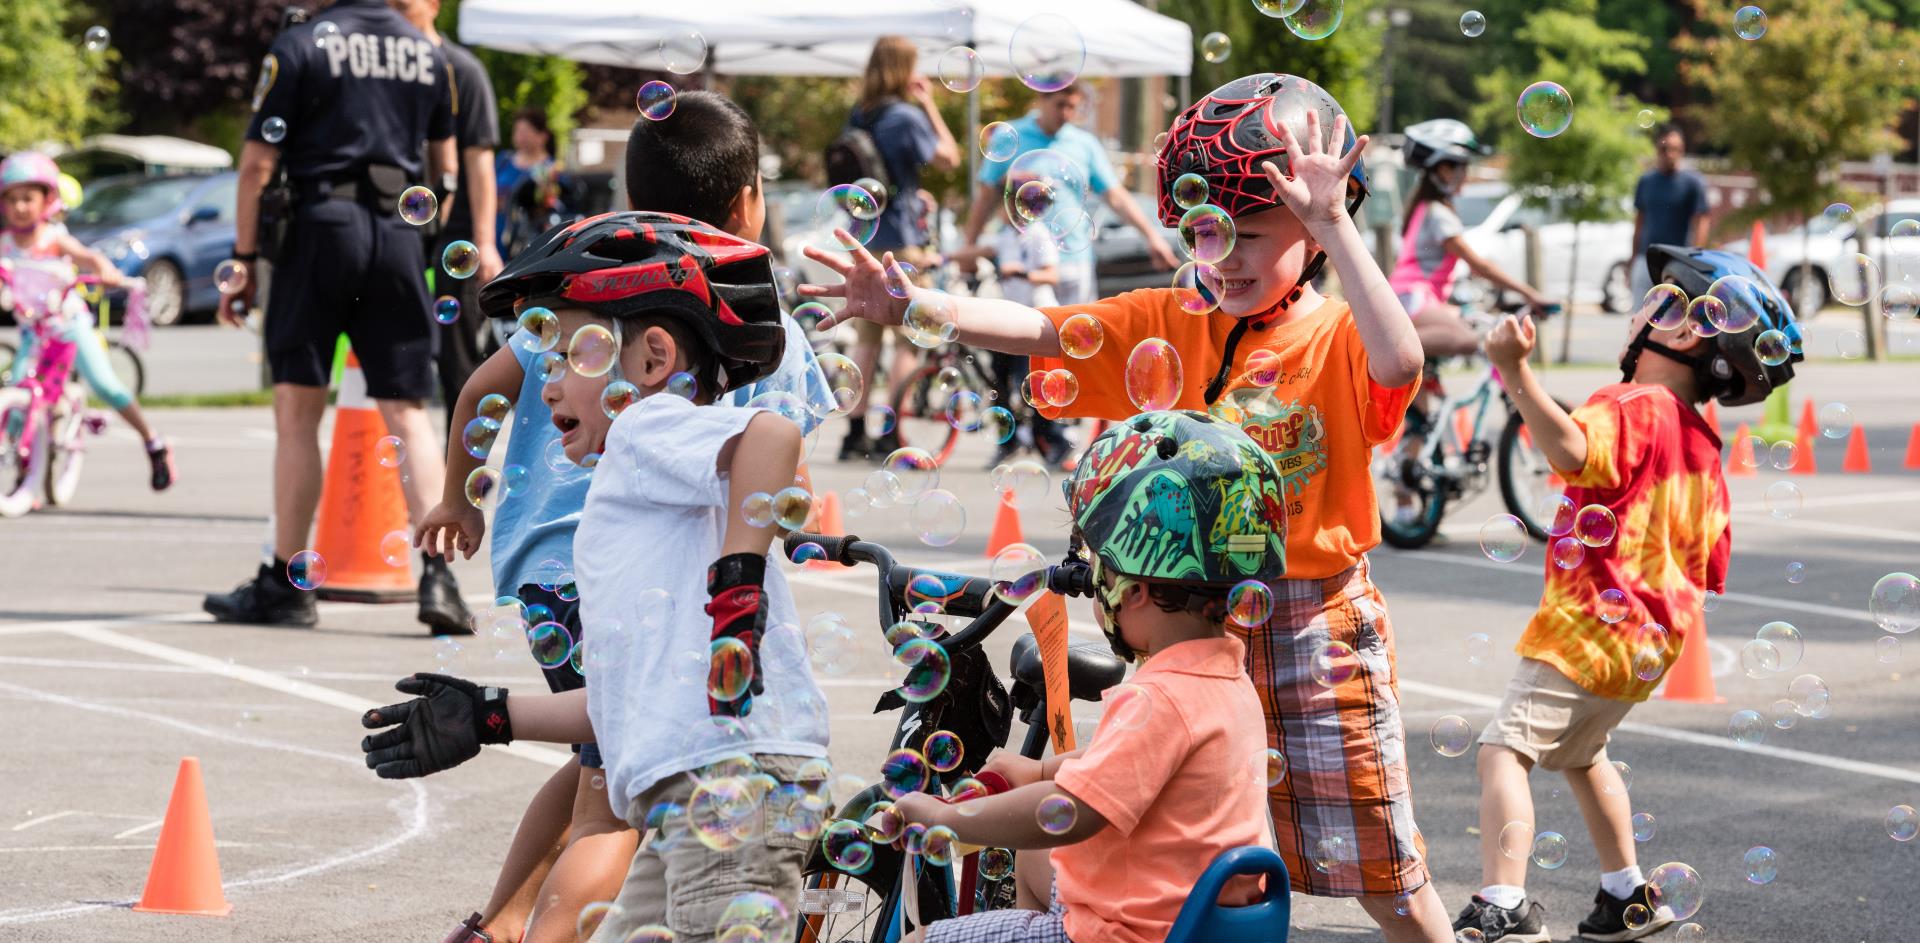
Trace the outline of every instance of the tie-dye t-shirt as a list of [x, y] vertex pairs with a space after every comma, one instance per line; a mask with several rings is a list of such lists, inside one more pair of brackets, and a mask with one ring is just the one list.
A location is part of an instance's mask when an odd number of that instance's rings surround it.
[[[1515, 650], [1521, 655], [1549, 663], [1564, 675], [1597, 695], [1623, 701], [1645, 701], [1703, 622], [1704, 591], [1722, 592], [1731, 548], [1730, 503], [1720, 463], [1721, 439], [1701, 416], [1666, 387], [1648, 384], [1615, 384], [1601, 389], [1571, 415], [1586, 437], [1587, 463], [1576, 471], [1559, 470], [1569, 485], [1565, 493], [1576, 509], [1598, 504], [1613, 512], [1617, 532], [1610, 543], [1586, 549], [1580, 564], [1565, 570], [1548, 560], [1541, 603]], [[1616, 588], [1625, 599], [1602, 598]]]
[[[1348, 304], [1331, 298], [1297, 320], [1249, 327], [1235, 347], [1229, 379], [1214, 412], [1235, 422], [1271, 454], [1284, 479], [1288, 515], [1287, 578], [1326, 579], [1355, 565], [1380, 539], [1380, 524], [1370, 467], [1373, 446], [1394, 436], [1418, 382], [1390, 389], [1371, 379], [1368, 355]], [[1171, 348], [1178, 368], [1147, 371], [1165, 404], [1155, 407], [1208, 411], [1203, 392], [1220, 366], [1235, 319], [1219, 312], [1197, 316], [1180, 309], [1172, 289], [1140, 289], [1091, 303], [1044, 308], [1041, 312], [1057, 326], [1076, 314], [1087, 314], [1100, 323], [1100, 348], [1088, 358], [1033, 358], [1033, 371], [1063, 369], [1072, 372], [1077, 390], [1068, 405], [1039, 407], [1048, 418], [1080, 417], [1122, 420], [1142, 411], [1136, 399], [1142, 373], [1129, 367], [1137, 346], [1154, 339]]]

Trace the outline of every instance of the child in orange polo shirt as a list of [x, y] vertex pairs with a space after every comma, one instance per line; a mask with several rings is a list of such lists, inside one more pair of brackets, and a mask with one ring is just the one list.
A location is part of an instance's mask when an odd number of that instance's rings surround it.
[[[1532, 322], [1507, 317], [1485, 343], [1537, 445], [1566, 484], [1585, 552], [1574, 567], [1548, 563], [1540, 605], [1515, 649], [1523, 658], [1494, 717], [1478, 738], [1483, 885], [1456, 918], [1455, 931], [1475, 930], [1486, 943], [1546, 943], [1545, 908], [1524, 895], [1528, 855], [1509, 856], [1500, 846], [1508, 823], [1534, 824], [1527, 776], [1534, 765], [1564, 774], [1579, 803], [1603, 870], [1594, 910], [1578, 927], [1580, 938], [1598, 943], [1641, 939], [1669, 926], [1677, 916], [1653, 895], [1636, 861], [1628, 793], [1605, 751], [1608, 738], [1634, 705], [1646, 699], [1703, 623], [1704, 592], [1722, 591], [1731, 548], [1730, 511], [1717, 432], [1697, 413], [1696, 404], [1714, 398], [1729, 406], [1758, 402], [1791, 379], [1800, 335], [1787, 302], [1757, 268], [1728, 252], [1655, 245], [1646, 252], [1650, 273], [1661, 285], [1631, 320], [1621, 383], [1602, 388], [1569, 415], [1546, 394], [1526, 362], [1536, 340]], [[1712, 320], [1690, 311], [1687, 298], [1711, 295], [1719, 304]]]
[[[1245, 647], [1223, 624], [1231, 616], [1264, 615], [1266, 598], [1260, 583], [1233, 595], [1245, 580], [1274, 580], [1284, 572], [1287, 525], [1280, 473], [1267, 453], [1234, 425], [1203, 413], [1170, 411], [1140, 414], [1110, 429], [1090, 446], [1065, 487], [1075, 528], [1092, 560], [1099, 620], [1118, 655], [1143, 662], [1128, 681], [1105, 691], [1106, 709], [1088, 747], [1041, 762], [999, 753], [985, 765], [1015, 787], [1010, 792], [952, 805], [920, 792], [901, 798], [894, 809], [909, 822], [947, 826], [963, 843], [1019, 849], [1016, 871], [1021, 908], [933, 923], [924, 933], [926, 943], [1065, 943], [1069, 940], [1154, 943], [1165, 939], [1196, 880], [1217, 855], [1236, 846], [1270, 844], [1263, 790], [1268, 769], [1258, 696], [1245, 669]], [[1247, 878], [1228, 886], [1224, 902], [1243, 905], [1259, 892], [1257, 879]], [[1151, 544], [1137, 540], [1140, 519], [1157, 513], [1165, 521]]]
[[[907, 324], [909, 331], [1037, 358], [1034, 369], [1067, 369], [1078, 383], [1047, 383], [1055, 397], [1046, 414], [1119, 419], [1141, 409], [1205, 409], [1240, 425], [1273, 456], [1284, 480], [1289, 527], [1287, 578], [1271, 581], [1273, 613], [1264, 623], [1233, 630], [1248, 646], [1248, 667], [1266, 714], [1268, 743], [1288, 760], [1287, 770], [1268, 790], [1280, 848], [1296, 891], [1357, 899], [1390, 941], [1451, 941], [1446, 911], [1429, 878], [1412, 813], [1391, 626], [1364, 556], [1381, 537], [1370, 468], [1372, 446], [1392, 437], [1417, 386], [1423, 355], [1413, 326], [1354, 225], [1352, 215], [1367, 192], [1360, 157], [1368, 139], [1354, 139], [1339, 105], [1320, 87], [1297, 77], [1260, 73], [1223, 85], [1178, 116], [1158, 157], [1161, 219], [1179, 224], [1193, 264], [1181, 288], [1139, 290], [1089, 304], [1036, 310], [1008, 302], [912, 292], [904, 302], [888, 294], [889, 271], [854, 244], [850, 260], [811, 249], [809, 255], [846, 276], [843, 286], [803, 286], [803, 293], [848, 299], [839, 316]], [[1311, 279], [1330, 260], [1347, 297], [1345, 302], [1320, 296]]]

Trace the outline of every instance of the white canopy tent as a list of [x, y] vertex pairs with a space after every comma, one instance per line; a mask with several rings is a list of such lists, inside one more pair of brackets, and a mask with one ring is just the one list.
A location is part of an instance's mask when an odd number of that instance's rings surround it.
[[[665, 49], [685, 46], [685, 38], [696, 33], [707, 46], [704, 69], [723, 74], [857, 77], [862, 73], [875, 40], [884, 35], [903, 35], [919, 44], [921, 71], [937, 76], [942, 56], [956, 45], [974, 47], [987, 76], [1015, 76], [1009, 48], [1016, 30], [1043, 12], [1059, 15], [1034, 25], [1067, 23], [1046, 39], [1051, 46], [1083, 42], [1086, 56], [1079, 74], [1085, 77], [1173, 75], [1184, 81], [1191, 71], [1193, 43], [1190, 26], [1126, 0], [918, 0], [732, 0], [670, 5], [651, 0], [467, 0], [461, 6], [458, 35], [461, 42], [515, 53], [553, 55], [584, 62], [669, 71]], [[978, 131], [978, 94], [968, 100], [969, 141]], [[970, 178], [978, 154], [968, 146]]]

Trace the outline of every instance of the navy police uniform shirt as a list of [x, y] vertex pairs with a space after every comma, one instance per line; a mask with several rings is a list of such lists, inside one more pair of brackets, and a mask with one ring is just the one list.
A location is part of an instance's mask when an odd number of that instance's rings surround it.
[[[310, 22], [285, 30], [275, 41], [262, 64], [246, 139], [277, 144], [289, 176], [295, 179], [349, 175], [372, 163], [399, 166], [414, 180], [424, 179], [424, 142], [451, 138], [455, 130], [454, 84], [446, 55], [383, 0], [340, 0]], [[268, 134], [266, 126], [275, 118], [284, 123], [284, 137], [275, 143]]]

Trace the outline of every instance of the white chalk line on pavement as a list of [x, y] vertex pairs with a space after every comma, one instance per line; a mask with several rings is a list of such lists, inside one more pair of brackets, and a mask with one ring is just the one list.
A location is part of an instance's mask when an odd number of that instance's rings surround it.
[[[430, 818], [427, 790], [419, 780], [388, 781], [407, 792], [391, 804], [401, 823], [396, 831], [365, 847], [329, 856], [314, 862], [264, 871], [247, 877], [222, 882], [227, 891], [286, 882], [339, 867], [385, 853], [426, 833]], [[24, 697], [81, 710], [163, 725], [202, 737], [250, 747], [280, 751], [357, 766], [362, 765], [361, 757], [327, 752], [283, 742], [229, 733], [161, 714], [144, 711], [134, 711], [2, 681], [0, 689]], [[108, 902], [92, 902], [44, 908], [13, 908], [0, 912], [0, 925], [36, 922], [132, 905], [134, 898]]]

